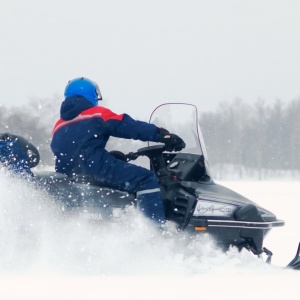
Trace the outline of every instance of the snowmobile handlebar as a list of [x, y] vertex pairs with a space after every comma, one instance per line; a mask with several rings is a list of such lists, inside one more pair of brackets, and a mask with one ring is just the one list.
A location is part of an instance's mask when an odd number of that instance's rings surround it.
[[154, 156], [160, 155], [161, 154], [166, 150], [166, 146], [161, 144], [159, 145], [155, 145], [141, 148], [136, 152], [131, 152], [125, 155], [127, 161], [131, 161], [136, 159], [141, 156], [146, 156], [150, 159]]
[[137, 152], [131, 152], [126, 155], [126, 160], [128, 161], [136, 159], [141, 156], [146, 156], [149, 158], [151, 165], [152, 170], [161, 178], [164, 177], [169, 176], [169, 173], [167, 169], [166, 163], [163, 156], [163, 153], [166, 149], [166, 145], [160, 144], [159, 145], [155, 145], [146, 147], [140, 149], [139, 148]]
[[124, 154], [123, 152], [115, 150], [111, 151], [110, 152], [111, 155], [120, 160], [128, 162], [136, 159], [141, 156], [147, 156], [150, 160], [154, 157], [161, 156], [164, 151], [166, 150], [166, 146], [162, 144], [158, 144], [160, 145], [155, 145], [141, 148], [136, 151], [138, 152], [129, 152], [128, 154]]

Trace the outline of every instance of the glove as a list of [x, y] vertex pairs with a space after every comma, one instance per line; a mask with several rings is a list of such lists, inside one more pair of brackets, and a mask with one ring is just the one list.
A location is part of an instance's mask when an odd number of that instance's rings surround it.
[[123, 152], [119, 151], [110, 151], [109, 153], [117, 159], [119, 159], [119, 160], [127, 162], [127, 158], [125, 154]]
[[163, 128], [160, 128], [160, 142], [164, 143], [166, 146], [166, 151], [178, 151], [182, 150], [186, 146], [184, 142], [180, 137], [175, 134], [169, 133], [170, 132]]

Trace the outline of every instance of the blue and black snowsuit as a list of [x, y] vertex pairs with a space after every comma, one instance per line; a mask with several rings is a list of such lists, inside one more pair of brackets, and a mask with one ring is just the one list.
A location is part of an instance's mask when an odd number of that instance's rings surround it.
[[117, 159], [104, 149], [110, 136], [145, 141], [151, 141], [158, 142], [160, 138], [159, 128], [154, 125], [132, 119], [128, 114], [116, 114], [106, 108], [99, 106], [94, 106], [85, 98], [81, 96], [73, 96], [65, 99], [62, 104], [60, 114], [61, 119], [58, 120], [54, 127], [51, 148], [56, 158], [56, 171], [66, 174], [71, 177], [75, 175], [86, 175], [91, 177], [102, 185], [136, 194], [137, 196], [138, 206], [145, 215], [161, 223], [165, 223], [165, 216], [163, 206], [163, 200], [158, 180], [155, 174], [149, 170]]

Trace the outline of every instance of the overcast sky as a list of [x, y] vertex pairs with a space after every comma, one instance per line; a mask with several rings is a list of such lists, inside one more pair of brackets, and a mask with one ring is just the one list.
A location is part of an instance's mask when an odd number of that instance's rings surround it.
[[158, 103], [175, 101], [185, 101], [197, 104], [200, 109], [207, 110], [215, 109], [219, 102], [232, 100], [239, 97], [250, 103], [255, 102], [260, 98], [270, 102], [280, 99], [286, 102], [300, 97], [300, 0], [294, 0], [125, 0], [8, 0], [0, 0], [0, 88], [2, 104], [19, 106], [28, 103], [31, 97], [44, 99], [51, 98], [55, 95], [63, 96], [63, 91], [68, 80], [81, 75], [98, 82], [107, 105], [117, 112], [127, 112], [134, 117], [149, 113]]

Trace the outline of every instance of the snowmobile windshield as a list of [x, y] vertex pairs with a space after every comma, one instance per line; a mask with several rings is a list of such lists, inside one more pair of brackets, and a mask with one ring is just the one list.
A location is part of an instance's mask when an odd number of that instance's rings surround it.
[[186, 144], [186, 148], [185, 148], [180, 152], [189, 153], [193, 153], [203, 155], [207, 161], [207, 155], [205, 146], [202, 134], [199, 126], [198, 113], [196, 106], [191, 104], [183, 103], [167, 103], [159, 106], [153, 111], [150, 117], [149, 123], [152, 123], [159, 127], [162, 127], [166, 129], [170, 132], [176, 134], [182, 138]]

